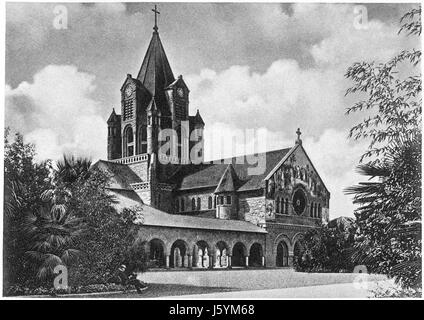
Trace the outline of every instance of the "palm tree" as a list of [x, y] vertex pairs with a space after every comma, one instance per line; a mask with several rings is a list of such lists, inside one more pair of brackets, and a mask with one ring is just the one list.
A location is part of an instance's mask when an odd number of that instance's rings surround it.
[[417, 132], [392, 142], [384, 156], [383, 160], [378, 163], [374, 162], [358, 166], [358, 172], [362, 175], [369, 177], [369, 182], [362, 182], [358, 185], [347, 188], [345, 192], [354, 196], [353, 202], [360, 207], [355, 211], [356, 221], [359, 227], [356, 239], [355, 251], [351, 254], [354, 262], [364, 264], [370, 267], [373, 271], [387, 273], [405, 286], [418, 286], [421, 282], [421, 133]]
[[77, 217], [70, 209], [72, 205], [73, 196], [72, 191], [75, 183], [81, 179], [85, 180], [89, 178], [90, 172], [91, 161], [85, 158], [79, 158], [64, 155], [62, 160], [58, 161], [56, 165], [56, 169], [53, 171], [52, 188], [44, 191], [41, 196], [42, 200], [46, 203], [34, 212], [27, 214], [23, 229], [30, 247], [26, 254], [30, 259], [35, 261], [37, 266], [37, 277], [41, 280], [46, 280], [53, 275], [54, 268], [58, 265], [70, 266], [80, 256], [80, 251], [76, 249], [77, 239], [86, 231], [86, 225], [82, 219]]
[[66, 214], [69, 205], [72, 198], [72, 185], [80, 179], [87, 180], [90, 176], [91, 160], [84, 158], [64, 155], [62, 160], [57, 161], [56, 168], [53, 173], [53, 188], [44, 191], [41, 196], [44, 201], [50, 201], [52, 204], [52, 213], [58, 216], [58, 218]]
[[25, 253], [31, 260], [35, 261], [35, 265], [37, 269], [37, 278], [46, 281], [54, 274], [54, 268], [58, 265], [70, 266], [81, 253], [75, 248], [77, 238], [84, 232], [84, 224], [82, 219], [76, 218], [70, 215], [64, 215], [60, 216], [54, 213], [51, 209], [52, 204], [46, 203], [46, 205], [41, 207], [34, 213], [27, 214], [23, 228], [26, 239], [30, 245], [29, 250]]

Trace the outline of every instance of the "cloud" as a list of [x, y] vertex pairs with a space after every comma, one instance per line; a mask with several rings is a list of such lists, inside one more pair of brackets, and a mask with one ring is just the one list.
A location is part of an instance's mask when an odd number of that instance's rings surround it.
[[95, 88], [95, 76], [79, 71], [75, 66], [63, 65], [49, 65], [35, 74], [32, 83], [23, 82], [13, 89], [9, 86], [6, 87], [6, 126], [11, 126], [13, 130], [21, 132], [26, 141], [35, 143], [39, 159], [57, 159], [64, 153], [88, 156], [96, 159], [105, 156], [107, 131], [104, 117], [99, 115], [100, 106], [98, 102], [91, 97]]
[[330, 218], [332, 219], [341, 216], [349, 216], [353, 217], [353, 212], [356, 207], [352, 203], [352, 197], [344, 194], [344, 189], [357, 183], [365, 179], [356, 172], [356, 167], [359, 161], [360, 154], [363, 154], [367, 147], [367, 142], [355, 142], [347, 140], [346, 132], [332, 129], [328, 129], [317, 139], [307, 137], [303, 142], [304, 147], [331, 194], [330, 205]]
[[287, 134], [294, 135], [296, 128], [300, 126], [313, 134], [319, 132], [325, 123], [344, 112], [342, 108], [342, 96], [337, 77], [331, 71], [322, 71], [315, 69], [303, 70], [295, 60], [278, 60], [273, 63], [263, 74], [252, 72], [248, 66], [234, 66], [220, 72], [207, 69], [202, 70], [199, 75], [189, 75], [186, 79], [191, 91], [191, 108], [199, 108], [207, 124], [212, 121], [228, 123], [238, 128], [254, 128], [265, 127], [272, 131], [284, 130]]

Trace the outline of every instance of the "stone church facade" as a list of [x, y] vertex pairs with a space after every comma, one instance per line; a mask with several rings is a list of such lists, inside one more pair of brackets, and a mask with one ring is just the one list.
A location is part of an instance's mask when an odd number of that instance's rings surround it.
[[[203, 162], [203, 132], [205, 124], [198, 110], [193, 116], [189, 111], [189, 89], [182, 76], [174, 77], [155, 24], [153, 35], [139, 71], [135, 78], [129, 73], [120, 88], [121, 102], [120, 116], [113, 110], [107, 122], [108, 130], [108, 161], [101, 160], [95, 165], [110, 176], [109, 190], [116, 196], [118, 208], [141, 207], [141, 218], [137, 221], [139, 244], [145, 246], [151, 268], [225, 268], [248, 267], [290, 267], [294, 257], [301, 249], [298, 242], [305, 231], [316, 226], [321, 221], [328, 222], [330, 194], [306, 153], [299, 135], [293, 146], [255, 155], [264, 159], [265, 169], [251, 174], [254, 168], [247, 156], [220, 160], [209, 163]], [[175, 133], [166, 137], [161, 134], [166, 130]], [[187, 155], [195, 155], [197, 160], [194, 164]], [[184, 138], [195, 135], [195, 142]]]

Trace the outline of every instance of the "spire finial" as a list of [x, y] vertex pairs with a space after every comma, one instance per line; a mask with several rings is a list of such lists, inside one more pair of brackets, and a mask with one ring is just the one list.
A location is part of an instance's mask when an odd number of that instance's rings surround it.
[[296, 132], [297, 136], [296, 144], [300, 144], [301, 146], [302, 142], [302, 141], [300, 137], [302, 133], [301, 132], [299, 127]]
[[154, 12], [155, 16], [155, 23], [154, 28], [153, 28], [156, 33], [158, 29], [157, 22], [157, 15], [161, 13], [157, 10], [157, 6], [156, 4], [154, 9], [151, 10]]

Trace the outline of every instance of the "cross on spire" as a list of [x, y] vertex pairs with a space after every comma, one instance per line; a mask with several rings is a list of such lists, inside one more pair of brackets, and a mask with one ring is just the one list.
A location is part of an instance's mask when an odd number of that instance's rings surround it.
[[301, 132], [299, 127], [296, 132], [297, 136], [296, 144], [302, 144], [302, 141], [300, 137], [302, 133]]
[[155, 5], [154, 9], [151, 10], [154, 12], [155, 16], [155, 23], [154, 28], [153, 28], [156, 33], [158, 29], [157, 24], [157, 15], [161, 13], [157, 10], [157, 5]]

